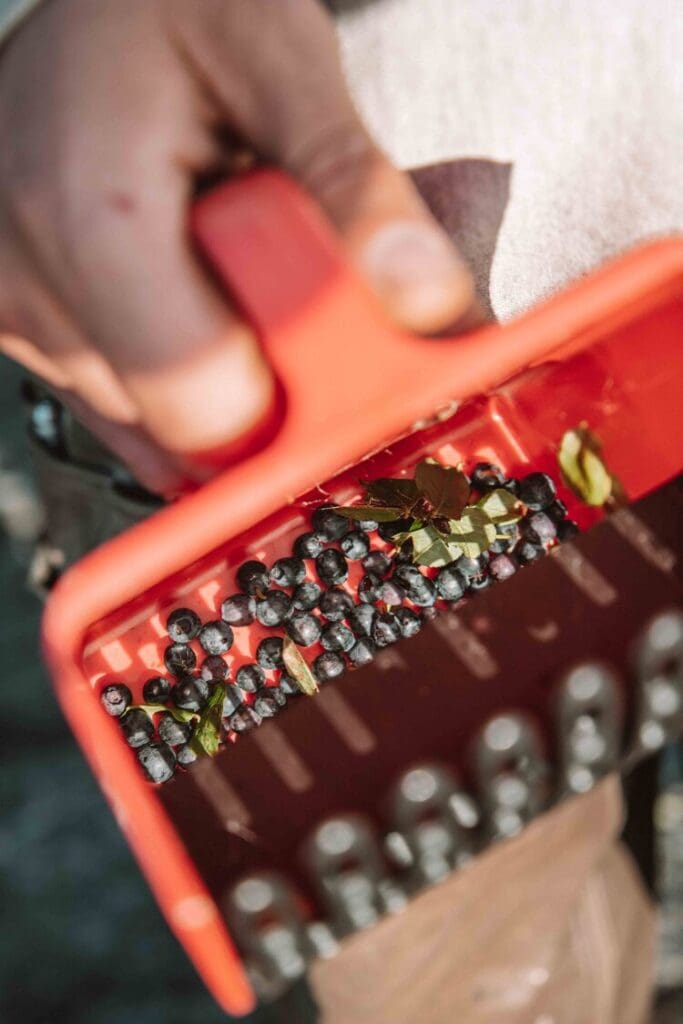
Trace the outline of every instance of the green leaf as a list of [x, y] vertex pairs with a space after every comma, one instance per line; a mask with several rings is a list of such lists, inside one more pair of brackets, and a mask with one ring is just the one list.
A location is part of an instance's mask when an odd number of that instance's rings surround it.
[[592, 433], [584, 423], [578, 427], [568, 431], [563, 435], [558, 452], [558, 459], [564, 480], [576, 495], [586, 504], [593, 507], [600, 507], [606, 504], [615, 492], [622, 493], [621, 485], [610, 473], [602, 457], [602, 446], [597, 436]]
[[208, 701], [199, 718], [198, 724], [191, 740], [191, 748], [200, 755], [215, 756], [220, 746], [220, 732], [223, 706], [226, 694], [225, 684], [217, 684], [210, 696]]
[[438, 567], [448, 564], [458, 558], [462, 552], [459, 546], [449, 542], [434, 526], [428, 526], [406, 533], [405, 537], [412, 542], [415, 564]]
[[433, 509], [432, 516], [457, 519], [460, 517], [469, 499], [470, 487], [466, 475], [456, 468], [443, 466], [431, 460], [424, 460], [417, 465], [415, 473], [415, 483], [420, 493], [428, 500]]
[[450, 533], [447, 540], [450, 544], [457, 545], [466, 557], [475, 558], [487, 551], [496, 540], [497, 532], [495, 524], [491, 521], [483, 510], [476, 506], [467, 506], [459, 519], [449, 521]]
[[477, 506], [485, 513], [490, 522], [500, 526], [516, 522], [522, 517], [518, 507], [518, 500], [510, 491], [500, 488], [488, 493], [477, 502]]
[[387, 508], [400, 508], [403, 515], [407, 515], [419, 499], [419, 492], [415, 481], [411, 479], [378, 478], [367, 485], [366, 490], [366, 497], [371, 505], [377, 505]]
[[404, 511], [400, 508], [394, 508], [365, 505], [360, 506], [350, 506], [336, 507], [335, 510], [339, 515], [355, 520], [373, 520], [377, 522], [388, 522], [395, 521], [403, 517]]
[[176, 720], [185, 723], [193, 720], [199, 718], [198, 713], [176, 707], [172, 705], [167, 706], [163, 704], [140, 704], [129, 706], [126, 713], [134, 708], [142, 710], [151, 717], [157, 713], [166, 712], [171, 713]]
[[310, 696], [316, 693], [319, 688], [318, 684], [307, 662], [296, 645], [289, 637], [285, 637], [283, 645], [283, 661], [288, 673], [303, 693]]

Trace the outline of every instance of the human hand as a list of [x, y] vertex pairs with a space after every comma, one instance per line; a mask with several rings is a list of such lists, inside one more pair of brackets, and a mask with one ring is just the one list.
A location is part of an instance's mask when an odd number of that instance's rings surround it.
[[272, 379], [253, 335], [204, 273], [187, 241], [186, 219], [197, 178], [235, 167], [247, 150], [287, 170], [311, 193], [336, 227], [350, 256], [396, 320], [415, 331], [431, 332], [465, 319], [474, 301], [470, 275], [405, 176], [392, 167], [365, 132], [346, 90], [330, 21], [315, 0], [101, 0], [51, 0], [36, 11], [8, 43], [0, 61], [0, 349], [43, 377], [150, 490], [172, 495], [187, 475], [186, 454], [224, 445], [262, 420], [271, 401]]

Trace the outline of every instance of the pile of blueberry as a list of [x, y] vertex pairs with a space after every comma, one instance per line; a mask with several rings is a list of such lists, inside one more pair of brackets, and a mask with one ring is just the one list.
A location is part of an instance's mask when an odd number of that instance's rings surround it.
[[[397, 549], [392, 538], [408, 529], [406, 522], [353, 521], [329, 506], [313, 511], [311, 529], [296, 538], [291, 555], [277, 560], [270, 568], [257, 560], [241, 564], [235, 577], [241, 591], [223, 600], [220, 620], [203, 623], [195, 612], [186, 608], [175, 609], [166, 622], [170, 642], [165, 651], [165, 666], [174, 683], [163, 677], [150, 678], [143, 686], [144, 706], [132, 706], [132, 693], [124, 684], [108, 684], [100, 695], [106, 711], [119, 719], [126, 741], [135, 749], [147, 778], [156, 783], [170, 780], [177, 766], [188, 767], [202, 752], [196, 741], [202, 718], [219, 686], [222, 705], [218, 710], [220, 742], [231, 740], [274, 714], [302, 689], [285, 668], [283, 653], [285, 638], [309, 652], [308, 663], [319, 684], [340, 677], [346, 670], [368, 664], [379, 650], [416, 634], [438, 609], [448, 607], [533, 563], [557, 543], [571, 538], [579, 531], [557, 494], [552, 478], [540, 472], [518, 479], [505, 477], [497, 466], [482, 462], [475, 465], [470, 476], [471, 489], [480, 495], [501, 487], [513, 492], [520, 503], [521, 519], [502, 528], [491, 548], [476, 558], [462, 557], [438, 569], [415, 566], [409, 544]], [[233, 670], [224, 657], [233, 645], [235, 629], [247, 628], [255, 621], [273, 632], [258, 643], [255, 661]], [[362, 575], [353, 588], [348, 583], [351, 562], [361, 563]], [[192, 641], [202, 649], [203, 659], [199, 665]]]

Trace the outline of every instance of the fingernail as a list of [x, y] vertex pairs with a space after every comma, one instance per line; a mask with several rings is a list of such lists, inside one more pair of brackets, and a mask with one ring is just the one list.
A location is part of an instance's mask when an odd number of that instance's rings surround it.
[[474, 288], [471, 274], [446, 237], [438, 228], [422, 221], [399, 221], [383, 226], [366, 243], [361, 259], [362, 265], [371, 283], [391, 313], [402, 325], [419, 332], [431, 333], [457, 321], [465, 315], [474, 300]]

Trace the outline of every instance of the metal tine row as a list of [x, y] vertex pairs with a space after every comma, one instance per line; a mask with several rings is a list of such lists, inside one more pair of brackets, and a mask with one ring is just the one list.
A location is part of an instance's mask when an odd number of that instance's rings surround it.
[[274, 998], [304, 973], [310, 958], [334, 955], [339, 939], [377, 923], [383, 915], [400, 911], [415, 893], [446, 878], [490, 843], [514, 835], [543, 810], [562, 797], [590, 790], [601, 777], [617, 767], [626, 768], [683, 733], [683, 610], [671, 609], [659, 613], [643, 629], [634, 648], [632, 663], [637, 690], [636, 713], [628, 747], [623, 754], [624, 714], [621, 684], [616, 670], [598, 661], [585, 661], [570, 668], [558, 679], [555, 701], [558, 763], [553, 773], [546, 761], [539, 729], [529, 714], [512, 712], [498, 715], [488, 721], [473, 744], [472, 771], [477, 790], [476, 800], [465, 790], [451, 768], [443, 764], [425, 763], [411, 767], [400, 776], [380, 810], [390, 827], [382, 839], [370, 819], [354, 812], [323, 821], [302, 845], [301, 858], [325, 914], [325, 921], [311, 921], [304, 902], [290, 882], [276, 873], [259, 872], [246, 876], [227, 892], [224, 909], [261, 998]]

